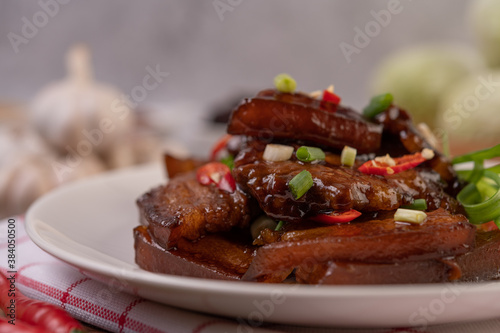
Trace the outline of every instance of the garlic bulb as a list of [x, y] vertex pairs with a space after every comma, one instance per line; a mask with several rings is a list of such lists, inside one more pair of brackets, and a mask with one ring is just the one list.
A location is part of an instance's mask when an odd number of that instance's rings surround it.
[[88, 49], [82, 45], [77, 45], [68, 52], [67, 59], [67, 67], [68, 77], [60, 82], [55, 83], [42, 90], [35, 99], [31, 107], [31, 113], [34, 125], [44, 139], [63, 153], [78, 154], [83, 157], [96, 153], [105, 154], [123, 139], [134, 124], [134, 116], [126, 101], [119, 91], [112, 87], [95, 82], [93, 78]]
[[14, 159], [7, 165], [0, 169], [0, 217], [4, 217], [24, 213], [32, 202], [40, 196], [56, 186], [55, 178], [50, 167], [50, 160], [40, 155], [31, 155], [21, 154]]

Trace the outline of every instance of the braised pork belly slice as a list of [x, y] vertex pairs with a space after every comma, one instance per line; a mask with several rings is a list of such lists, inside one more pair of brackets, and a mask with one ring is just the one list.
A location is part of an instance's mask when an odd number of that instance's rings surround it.
[[381, 140], [382, 126], [365, 120], [359, 113], [347, 108], [329, 103], [325, 103], [301, 93], [283, 93], [273, 90], [266, 90], [261, 92], [254, 98], [245, 100], [234, 110], [228, 125], [228, 134], [245, 135], [263, 140], [272, 139], [282, 139], [301, 140], [307, 143], [337, 149], [341, 149], [346, 145], [354, 147], [360, 152], [373, 152], [379, 149]]
[[209, 235], [194, 242], [181, 238], [176, 248], [171, 250], [167, 250], [157, 243], [146, 226], [139, 226], [134, 229], [134, 235], [136, 259], [136, 263], [142, 268], [149, 271], [161, 273], [204, 278], [231, 280], [239, 280], [249, 267], [255, 251], [255, 248], [240, 238], [232, 236], [231, 240], [223, 235]]
[[321, 264], [301, 265], [295, 270], [296, 282], [310, 284], [329, 284], [333, 285], [356, 284], [397, 284], [420, 283], [432, 283], [456, 281], [474, 282], [490, 280], [499, 277], [500, 271], [500, 230], [487, 232], [477, 231], [476, 236], [476, 245], [474, 250], [458, 256], [449, 258], [402, 262], [387, 264], [375, 264], [356, 262], [330, 262]]
[[[444, 193], [440, 180], [439, 175], [430, 170], [413, 169], [386, 177], [364, 174], [355, 169], [331, 165], [304, 163], [294, 161], [274, 162], [259, 161], [239, 166], [233, 170], [233, 175], [242, 188], [256, 198], [263, 211], [268, 215], [277, 220], [290, 221], [299, 221], [304, 218], [326, 211], [355, 209], [359, 211], [382, 211], [393, 210], [403, 205], [412, 203], [414, 199], [421, 198], [426, 199], [429, 209], [436, 209], [442, 206], [454, 211], [458, 206], [455, 200]], [[294, 199], [288, 185], [291, 179], [303, 170], [311, 172], [314, 184], [300, 199]]]
[[213, 186], [207, 186], [199, 184], [194, 173], [186, 173], [172, 179], [166, 185], [158, 187], [141, 196], [137, 201], [141, 216], [141, 223], [148, 225], [152, 234], [162, 246], [168, 249], [176, 245], [181, 237], [191, 240], [195, 240], [208, 233], [228, 231], [235, 227], [242, 228], [247, 226], [260, 211], [254, 200], [238, 189], [232, 193], [221, 190]]
[[[256, 251], [256, 247], [252, 245], [248, 233], [241, 231], [232, 231], [228, 233], [222, 233], [206, 235], [195, 241], [191, 241], [184, 238], [179, 239], [176, 248], [167, 250], [160, 245], [151, 234], [149, 228], [145, 226], [138, 226], [134, 230], [135, 261], [141, 268], [153, 272], [183, 276], [224, 280], [240, 280], [250, 265]], [[268, 275], [264, 275], [259, 278], [259, 282], [279, 283], [286, 279], [291, 273], [292, 269], [286, 269], [282, 271], [275, 271]]]
[[375, 122], [380, 123], [383, 127], [383, 136], [380, 154], [384, 154], [388, 153], [395, 156], [419, 152], [426, 148], [433, 149], [435, 153], [434, 158], [425, 163], [437, 172], [446, 183], [446, 190], [450, 195], [455, 196], [462, 187], [462, 185], [449, 159], [432, 146], [414, 125], [410, 116], [407, 112], [395, 106], [391, 106], [390, 108], [375, 117]]
[[[375, 263], [390, 263], [434, 259], [466, 253], [474, 248], [475, 226], [468, 223], [467, 219], [461, 215], [452, 215], [444, 209], [439, 209], [427, 214], [427, 220], [421, 225], [417, 225], [395, 222], [393, 218], [375, 219], [358, 223], [343, 224], [307, 229], [290, 230], [282, 233], [277, 241], [260, 247], [247, 272], [244, 277], [245, 280], [254, 280], [263, 275], [289, 268], [295, 268], [305, 264], [319, 264], [333, 261]], [[290, 224], [291, 229], [296, 224]]]

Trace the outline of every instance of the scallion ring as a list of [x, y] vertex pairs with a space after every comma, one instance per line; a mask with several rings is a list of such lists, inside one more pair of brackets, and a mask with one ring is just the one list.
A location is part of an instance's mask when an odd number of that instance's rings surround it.
[[313, 180], [312, 176], [310, 172], [306, 170], [303, 170], [293, 178], [291, 179], [289, 183], [289, 187], [295, 199], [298, 199], [304, 195], [313, 185]]
[[[463, 179], [468, 181], [469, 179], [473, 179], [472, 176], [473, 170], [456, 170], [457, 174]], [[484, 169], [495, 173], [500, 174], [500, 164], [493, 166], [486, 169]]]
[[341, 153], [341, 164], [347, 166], [351, 167], [354, 165], [357, 153], [356, 149], [345, 145]]
[[277, 75], [274, 79], [274, 83], [277, 90], [284, 93], [291, 93], [295, 91], [296, 87], [296, 82], [290, 75], [284, 73]]
[[403, 206], [401, 207], [407, 209], [424, 211], [427, 210], [427, 204], [425, 199], [415, 199], [412, 204]]
[[491, 148], [482, 150], [456, 157], [452, 160], [452, 164], [456, 164], [473, 161], [482, 161], [500, 156], [500, 144]]
[[308, 162], [319, 161], [325, 160], [325, 154], [322, 149], [315, 147], [301, 146], [301, 147], [297, 149], [296, 155], [299, 160], [304, 162]]
[[[495, 192], [493, 187], [490, 188], [492, 194], [488, 199], [484, 200], [482, 195], [477, 185], [472, 183], [464, 187], [457, 196], [457, 198], [464, 208], [467, 214], [470, 223], [477, 224], [485, 223], [500, 218], [500, 191], [497, 187]], [[493, 172], [486, 170], [484, 173], [484, 178], [491, 179], [500, 189], [500, 179], [499, 175]]]

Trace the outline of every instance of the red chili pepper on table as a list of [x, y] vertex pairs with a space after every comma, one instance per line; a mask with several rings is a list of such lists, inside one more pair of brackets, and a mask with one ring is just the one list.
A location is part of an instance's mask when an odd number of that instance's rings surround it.
[[403, 156], [398, 158], [393, 158], [394, 165], [390, 165], [382, 161], [371, 160], [366, 162], [357, 169], [365, 174], [382, 175], [389, 175], [399, 173], [406, 170], [413, 168], [430, 159], [423, 156], [421, 152], [416, 152], [418, 153]]
[[200, 184], [205, 185], [215, 184], [219, 189], [232, 193], [236, 190], [236, 183], [233, 177], [232, 177], [230, 168], [226, 165], [222, 163], [218, 162], [211, 162], [204, 165], [197, 170], [197, 179]]
[[15, 325], [9, 323], [9, 319], [5, 317], [0, 317], [0, 333], [14, 333], [12, 332], [19, 333], [51, 333], [51, 331], [41, 328], [29, 325], [20, 321], [16, 319], [15, 321]]
[[361, 212], [351, 209], [347, 211], [335, 211], [329, 214], [321, 214], [311, 217], [310, 220], [326, 224], [330, 224], [345, 223], [349, 222], [360, 216]]
[[[18, 328], [31, 325], [41, 330], [24, 331], [27, 332], [41, 332], [64, 333], [70, 333], [87, 332], [77, 320], [73, 318], [61, 308], [55, 305], [45, 302], [29, 298], [25, 296], [18, 290], [10, 287], [14, 284], [2, 273], [0, 273], [0, 308], [7, 316], [10, 312], [10, 308], [11, 304], [15, 304], [15, 312], [16, 326], [11, 326], [11, 333], [13, 327]], [[16, 303], [11, 303], [13, 298]]]

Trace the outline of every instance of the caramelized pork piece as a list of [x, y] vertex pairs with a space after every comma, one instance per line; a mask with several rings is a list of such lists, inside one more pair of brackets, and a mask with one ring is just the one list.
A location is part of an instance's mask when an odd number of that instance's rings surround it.
[[298, 283], [307, 284], [346, 285], [379, 284], [399, 284], [422, 283], [430, 283], [449, 282], [454, 273], [458, 268], [454, 262], [431, 259], [432, 260], [412, 261], [400, 263], [384, 264], [374, 264], [358, 262], [330, 262], [322, 264], [302, 265], [297, 268], [295, 274]]
[[[146, 226], [138, 226], [134, 230], [135, 261], [141, 268], [153, 272], [202, 278], [229, 280], [239, 280], [247, 270], [255, 254], [256, 247], [251, 244], [250, 235], [242, 231], [232, 231], [228, 233], [209, 234], [195, 241], [180, 238], [175, 249], [167, 250], [160, 246]], [[282, 271], [278, 271], [259, 277], [259, 282], [276, 283], [283, 282], [291, 273], [292, 269], [286, 269]]]
[[158, 244], [149, 232], [147, 226], [138, 226], [134, 230], [135, 251], [136, 255], [135, 259], [137, 264], [144, 269], [153, 272], [212, 279], [239, 280], [249, 267], [255, 251], [255, 248], [242, 240], [233, 238], [230, 240], [222, 235], [208, 235], [200, 239], [196, 242], [192, 242], [184, 239], [180, 239], [177, 248], [168, 251]]
[[342, 224], [303, 230], [289, 231], [283, 233], [279, 241], [260, 247], [249, 269], [243, 278], [247, 280], [254, 280], [261, 276], [279, 270], [298, 267], [305, 264], [312, 265], [325, 263], [332, 261], [375, 263], [392, 263], [434, 259], [466, 253], [474, 248], [475, 226], [471, 225], [463, 215], [452, 215], [443, 209], [438, 210], [428, 213], [427, 220], [421, 225], [416, 225], [396, 223], [393, 218], [381, 219], [358, 223]]
[[[461, 187], [456, 173], [453, 168], [448, 158], [443, 155], [429, 144], [413, 124], [411, 118], [406, 111], [394, 106], [376, 116], [375, 121], [383, 125], [384, 129], [384, 146], [389, 147], [390, 150], [400, 152], [395, 155], [393, 152], [384, 150], [382, 153], [392, 153], [395, 156], [405, 154], [401, 149], [402, 147], [407, 152], [412, 153], [420, 152], [425, 148], [434, 149], [435, 153], [435, 157], [426, 163], [439, 173], [443, 180], [447, 182], [447, 190], [451, 195], [455, 196]], [[395, 144], [398, 140], [403, 147]]]
[[356, 148], [360, 152], [370, 152], [377, 151], [380, 146], [382, 126], [365, 120], [359, 113], [347, 108], [329, 103], [323, 103], [304, 94], [298, 93], [291, 94], [283, 93], [273, 90], [267, 90], [259, 93], [257, 97], [250, 99], [245, 99], [232, 114], [228, 127], [228, 133], [249, 136], [270, 142], [276, 139], [302, 140], [308, 143], [337, 149], [341, 149], [346, 145]]
[[496, 230], [492, 231], [477, 231], [475, 249], [456, 258], [457, 265], [462, 269], [460, 280], [469, 282], [476, 281], [484, 281], [498, 278], [500, 275], [500, 230]]
[[488, 232], [477, 232], [475, 249], [462, 255], [444, 260], [436, 259], [387, 264], [375, 264], [355, 262], [330, 262], [322, 264], [302, 265], [298, 267], [295, 273], [297, 282], [309, 284], [330, 284], [334, 285], [347, 284], [396, 284], [419, 283], [432, 283], [456, 281], [483, 281], [498, 278], [500, 271], [500, 230]]
[[164, 154], [164, 160], [168, 177], [172, 178], [180, 174], [188, 172], [195, 170], [207, 161], [204, 161], [192, 158], [179, 158], [175, 156], [168, 154]]
[[206, 186], [199, 184], [194, 173], [187, 173], [171, 179], [167, 185], [158, 187], [146, 193], [137, 200], [141, 216], [141, 223], [149, 225], [153, 235], [163, 247], [168, 248], [174, 247], [182, 236], [193, 241], [208, 233], [227, 231], [235, 227], [246, 227], [259, 212], [258, 207], [251, 198], [238, 189], [232, 194], [212, 186]]
[[[444, 201], [444, 206], [453, 210], [457, 206], [454, 200], [444, 193], [439, 180], [439, 176], [431, 171], [420, 171], [413, 169], [387, 177], [363, 174], [355, 169], [330, 165], [305, 163], [293, 161], [275, 162], [258, 161], [251, 164], [241, 165], [233, 170], [234, 179], [255, 198], [264, 212], [275, 219], [287, 221], [296, 221], [321, 212], [331, 210], [347, 210], [352, 208], [361, 211], [393, 210], [405, 204], [410, 204], [415, 198], [423, 198], [427, 200], [430, 209], [437, 209]], [[313, 177], [314, 185], [299, 199], [294, 199], [289, 189], [288, 184], [292, 178], [303, 170], [309, 171]]]

